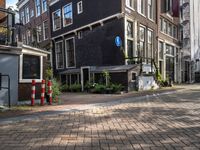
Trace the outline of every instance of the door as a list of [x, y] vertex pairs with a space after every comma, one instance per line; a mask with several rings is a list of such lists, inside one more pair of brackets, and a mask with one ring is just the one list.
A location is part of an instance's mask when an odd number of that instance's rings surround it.
[[82, 91], [84, 91], [84, 88], [86, 84], [90, 81], [90, 71], [89, 67], [84, 67], [82, 68], [81, 69], [81, 81], [82, 87]]
[[174, 81], [174, 66], [175, 62], [174, 64], [174, 58], [169, 56], [167, 56], [166, 59], [166, 76], [169, 80]]

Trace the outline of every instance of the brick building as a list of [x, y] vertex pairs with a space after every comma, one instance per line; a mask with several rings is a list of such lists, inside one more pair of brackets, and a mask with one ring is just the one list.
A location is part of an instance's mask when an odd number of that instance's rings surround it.
[[19, 0], [17, 4], [17, 6], [19, 10], [19, 16], [21, 24], [19, 33], [19, 38], [23, 43], [24, 44], [32, 46], [37, 47], [48, 50], [50, 49], [50, 29], [49, 25], [50, 23], [49, 21], [48, 0]]
[[[94, 83], [99, 79], [98, 74], [104, 70], [108, 70], [111, 74], [114, 83], [120, 82], [130, 90], [135, 83], [135, 77], [153, 72], [153, 68], [152, 59], [156, 59], [157, 51], [157, 14], [156, 10], [157, 6], [157, 2], [152, 0], [148, 1], [138, 0], [140, 1], [130, 0], [125, 1], [123, 0], [100, 0], [102, 1], [94, 0], [73, 0], [75, 1], [68, 0], [64, 1], [56, 1], [50, 6], [51, 22], [52, 23], [51, 34], [53, 41], [53, 61], [55, 73], [61, 76], [62, 80], [68, 84], [72, 84], [79, 81], [83, 87], [85, 82], [93, 77]], [[119, 37], [122, 42], [122, 46], [118, 48], [115, 44], [116, 37]], [[140, 58], [142, 58], [142, 62], [140, 63]]]
[[[5, 5], [5, 0], [0, 0], [0, 8], [5, 8], [6, 6], [5, 7], [6, 3]], [[5, 13], [2, 13], [1, 11], [0, 16], [0, 20], [5, 17]]]
[[180, 55], [181, 57], [180, 46], [179, 28], [180, 23], [179, 16], [179, 1], [171, 0], [157, 0], [158, 6], [157, 10], [158, 34], [158, 60], [158, 65], [161, 73], [163, 77], [163, 79], [170, 79], [176, 82], [181, 82], [181, 60]]

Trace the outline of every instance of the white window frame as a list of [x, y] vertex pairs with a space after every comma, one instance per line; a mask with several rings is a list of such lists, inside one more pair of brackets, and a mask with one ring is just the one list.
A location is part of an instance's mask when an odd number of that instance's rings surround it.
[[30, 22], [30, 11], [28, 6], [26, 7], [25, 8], [25, 19], [26, 17], [25, 22], [26, 23]]
[[83, 31], [78, 31], [77, 34], [78, 39], [82, 39], [83, 37]]
[[135, 82], [137, 80], [133, 80], [132, 78], [133, 72], [136, 76], [137, 77], [138, 76], [137, 72], [133, 71], [131, 71], [131, 82]]
[[41, 38], [43, 34], [42, 33], [42, 25], [37, 25], [36, 29], [37, 33], [37, 40], [38, 44], [40, 42], [42, 42], [42, 37], [40, 41], [39, 36], [40, 38], [39, 32], [39, 28], [37, 27], [41, 27]]
[[[62, 11], [63, 25], [63, 27], [65, 27], [69, 26], [73, 24], [73, 7], [72, 2], [70, 3], [69, 3], [64, 6], [63, 5]], [[64, 14], [65, 16], [64, 12], [65, 14], [64, 9], [65, 7], [69, 5], [71, 5], [72, 7], [72, 12], [71, 10], [72, 14], [72, 22], [69, 24], [65, 25], [64, 20], [65, 22]]]
[[[139, 14], [145, 17], [146, 17], [146, 3], [145, 2], [147, 1], [143, 0], [137, 0], [137, 10]], [[143, 6], [144, 4], [143, 9], [142, 11], [141, 2], [143, 2]], [[144, 10], [144, 15], [143, 13]]]
[[[37, 17], [41, 15], [41, 1], [39, 0], [39, 2], [40, 2], [38, 6], [36, 3], [37, 0], [35, 0], [35, 4], [36, 16]], [[37, 9], [39, 5], [40, 9], [40, 14], [38, 14], [38, 9]]]
[[[134, 28], [135, 21], [128, 18], [126, 20], [126, 28], [125, 26], [126, 32], [126, 45], [127, 57], [128, 55], [128, 44], [127, 46], [128, 42], [127, 41], [129, 40], [133, 42], [132, 48], [133, 46], [133, 53], [132, 51], [133, 55], [132, 57], [134, 57], [136, 55], [135, 48], [135, 35], [134, 37], [135, 33], [135, 26]], [[132, 27], [133, 33], [133, 37], [132, 38], [127, 36], [127, 26], [128, 22], [131, 22], [133, 26]]]
[[[77, 14], [79, 14], [83, 13], [83, 2], [81, 1], [77, 3]], [[81, 8], [81, 11], [79, 5], [81, 5], [82, 10]]]
[[[46, 12], [48, 8], [47, 0], [43, 0], [41, 1], [42, 3], [42, 13]], [[43, 4], [44, 4], [44, 1], [46, 1], [46, 9]], [[45, 8], [45, 9], [44, 10], [44, 8]]]
[[56, 31], [62, 28], [61, 27], [62, 26], [61, 23], [62, 16], [60, 16], [60, 26], [59, 28], [55, 29], [54, 15], [54, 13], [57, 13], [55, 12], [60, 11], [60, 15], [61, 15], [61, 9], [57, 9], [56, 11], [52, 12], [52, 17], [53, 27], [53, 31]]
[[[143, 56], [141, 56], [141, 50], [139, 47], [140, 54], [140, 58], [141, 57], [146, 57], [147, 52], [146, 54], [147, 49], [146, 45], [147, 43], [147, 39], [148, 41], [147, 36], [147, 27], [141, 24], [139, 26], [139, 46], [140, 48], [140, 42], [143, 42], [144, 46], [144, 47], [143, 51], [144, 49], [143, 54], [144, 52]], [[140, 35], [141, 37], [140, 32], [140, 28], [143, 28], [144, 30], [144, 39], [141, 40]], [[146, 63], [146, 60], [145, 61]]]
[[30, 44], [31, 42], [31, 31], [29, 30], [26, 31], [27, 42], [25, 43]]
[[[70, 37], [70, 38], [65, 39], [65, 48], [66, 62], [66, 68], [75, 68], [76, 66], [76, 59], [75, 46], [75, 38], [74, 37]], [[66, 41], [70, 40], [73, 39], [74, 47], [74, 66], [73, 67], [69, 67], [68, 64], [67, 52]]]
[[20, 14], [21, 14], [20, 17], [20, 19], [23, 25], [25, 24], [25, 11], [23, 9]]
[[[154, 20], [154, 0], [148, 0], [147, 6], [147, 10], [148, 10], [147, 13], [148, 19], [152, 20], [153, 22]], [[150, 11], [151, 11], [152, 15], [151, 17], [149, 13], [149, 12]], [[151, 5], [148, 3], [151, 2]], [[151, 8], [151, 10], [149, 10], [150, 8]], [[151, 6], [152, 7], [150, 7], [150, 6]]]
[[[149, 52], [149, 49], [148, 49], [149, 48], [148, 46], [149, 46], [149, 44], [151, 44], [151, 57], [153, 59], [155, 57], [153, 56], [153, 48], [154, 48], [154, 30], [151, 29], [151, 28], [149, 28], [147, 29], [147, 52]], [[149, 33], [151, 33], [152, 34], [152, 38], [151, 41], [149, 41]], [[149, 58], [149, 53], [148, 53], [148, 58]], [[150, 42], [151, 42], [151, 43]]]
[[134, 5], [135, 1], [136, 0], [131, 0], [133, 4], [133, 6], [128, 5], [128, 0], [126, 0], [126, 7], [127, 7], [132, 10], [135, 10], [134, 6], [135, 8], [135, 3]]
[[[62, 43], [62, 46], [64, 49], [63, 40], [61, 40], [56, 42], [55, 43], [55, 56], [56, 64], [56, 68], [57, 70], [62, 69], [64, 69], [64, 55], [63, 55], [62, 54], [63, 60], [63, 67], [62, 68], [58, 68], [57, 58], [56, 47], [57, 42], [58, 43]], [[62, 53], [64, 54], [64, 51], [62, 48]]]
[[30, 14], [30, 18], [34, 17], [35, 13], [34, 15], [34, 9], [31, 9]]
[[49, 23], [48, 22], [48, 20], [44, 20], [46, 21], [43, 21], [43, 40], [47, 40], [48, 38], [49, 37], [45, 38], [46, 35], [45, 32], [45, 22]]
[[41, 82], [41, 81], [43, 78], [43, 57], [45, 56], [42, 56], [36, 53], [34, 53], [30, 52], [32, 53], [28, 52], [26, 53], [22, 53], [20, 56], [20, 65], [19, 78], [19, 82], [22, 83], [31, 83], [32, 81], [32, 79], [23, 79], [23, 55], [31, 55], [40, 57], [40, 79], [35, 79], [36, 82]]

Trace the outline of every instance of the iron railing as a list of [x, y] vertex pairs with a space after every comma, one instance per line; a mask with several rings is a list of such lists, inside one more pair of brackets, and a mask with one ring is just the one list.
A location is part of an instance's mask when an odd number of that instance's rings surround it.
[[[10, 83], [10, 76], [8, 75], [4, 75], [0, 73], [0, 92], [3, 88], [4, 89], [8, 90], [8, 105], [10, 109], [11, 105], [11, 97], [10, 99], [11, 95], [10, 90], [11, 92]], [[8, 82], [6, 83], [8, 83], [7, 86], [2, 86], [2, 77], [7, 77]]]

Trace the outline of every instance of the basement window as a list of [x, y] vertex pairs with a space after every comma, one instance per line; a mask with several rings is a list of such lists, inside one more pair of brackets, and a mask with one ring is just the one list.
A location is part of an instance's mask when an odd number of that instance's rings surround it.
[[134, 72], [132, 72], [131, 77], [132, 81], [136, 81], [136, 73]]

